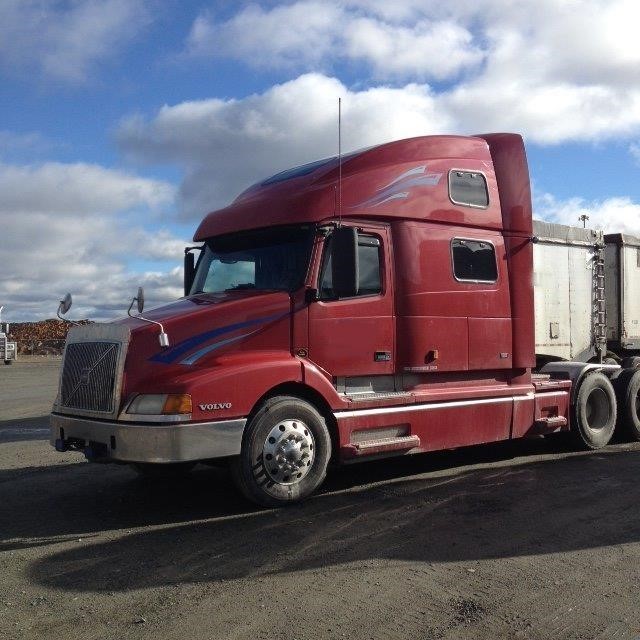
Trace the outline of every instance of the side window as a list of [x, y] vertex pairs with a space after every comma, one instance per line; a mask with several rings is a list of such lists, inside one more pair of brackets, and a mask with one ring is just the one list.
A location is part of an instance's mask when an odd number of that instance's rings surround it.
[[[381, 293], [381, 259], [380, 242], [378, 238], [371, 236], [362, 236], [358, 238], [359, 282], [358, 296], [374, 295]], [[329, 236], [325, 242], [325, 249], [323, 262], [321, 270], [319, 291], [320, 299], [326, 300], [335, 298], [332, 285], [331, 256], [331, 237]]]
[[498, 277], [495, 249], [491, 243], [477, 240], [459, 239], [453, 239], [451, 244], [452, 250], [453, 271], [456, 279], [462, 281], [485, 282], [496, 282]]
[[456, 204], [479, 208], [486, 208], [489, 203], [488, 189], [485, 176], [481, 173], [477, 172], [458, 170], [453, 170], [449, 172], [449, 195], [452, 202]]

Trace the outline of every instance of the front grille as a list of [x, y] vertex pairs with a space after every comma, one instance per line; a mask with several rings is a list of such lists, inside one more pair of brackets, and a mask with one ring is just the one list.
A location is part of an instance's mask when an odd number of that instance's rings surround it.
[[114, 412], [114, 392], [116, 384], [118, 358], [120, 347], [120, 343], [104, 342], [82, 342], [67, 344], [64, 362], [61, 385], [60, 405], [64, 407], [82, 410], [109, 413]]

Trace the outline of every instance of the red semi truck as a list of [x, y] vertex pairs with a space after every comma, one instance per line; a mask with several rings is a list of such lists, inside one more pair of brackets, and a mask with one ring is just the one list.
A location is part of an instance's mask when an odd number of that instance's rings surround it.
[[133, 463], [143, 472], [185, 470], [198, 461], [228, 461], [240, 490], [250, 499], [269, 506], [303, 500], [323, 483], [329, 462], [342, 464], [570, 430], [579, 445], [594, 449], [608, 444], [617, 423], [640, 439], [637, 406], [640, 376], [635, 370], [602, 363], [554, 362], [535, 372], [532, 210], [528, 169], [522, 137], [512, 133], [470, 137], [436, 136], [403, 140], [284, 171], [246, 190], [230, 206], [205, 216], [194, 237], [202, 245], [185, 250], [185, 297], [140, 316], [73, 328], [67, 339], [58, 395], [51, 416], [51, 439], [57, 450], [81, 450], [93, 461]]

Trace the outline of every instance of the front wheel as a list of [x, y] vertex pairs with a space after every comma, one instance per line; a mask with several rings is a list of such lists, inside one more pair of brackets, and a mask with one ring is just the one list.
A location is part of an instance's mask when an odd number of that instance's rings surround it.
[[310, 495], [324, 480], [331, 453], [331, 441], [323, 416], [308, 402], [292, 397], [280, 396], [267, 400], [247, 425], [243, 439], [241, 455], [232, 462], [232, 473], [237, 486], [248, 499], [265, 506], [280, 506], [300, 501]]
[[597, 372], [588, 375], [583, 379], [578, 390], [572, 418], [572, 433], [575, 441], [582, 447], [589, 449], [596, 449], [606, 446], [612, 437], [615, 428], [617, 409], [615, 392], [609, 379], [601, 373]]

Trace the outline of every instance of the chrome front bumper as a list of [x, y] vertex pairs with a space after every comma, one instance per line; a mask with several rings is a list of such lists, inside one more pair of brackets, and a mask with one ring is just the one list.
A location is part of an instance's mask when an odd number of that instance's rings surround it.
[[239, 455], [246, 419], [199, 423], [160, 424], [156, 425], [111, 421], [101, 421], [52, 413], [50, 417], [50, 443], [59, 450], [76, 449], [84, 452], [89, 459], [108, 461], [167, 463], [201, 460]]

